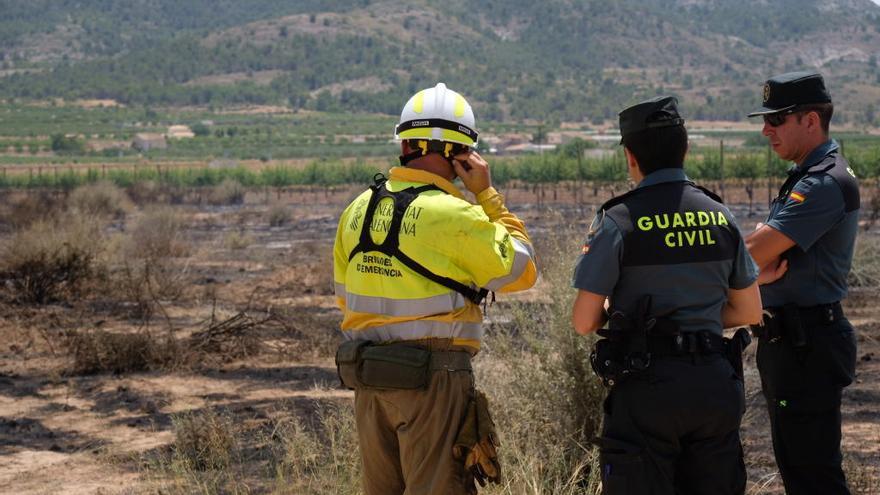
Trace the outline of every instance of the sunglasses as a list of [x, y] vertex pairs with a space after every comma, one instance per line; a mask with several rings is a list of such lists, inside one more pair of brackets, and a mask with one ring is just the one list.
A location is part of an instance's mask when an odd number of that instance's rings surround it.
[[795, 112], [797, 108], [781, 112], [763, 115], [763, 119], [766, 124], [773, 127], [778, 127], [785, 123], [787, 116]]

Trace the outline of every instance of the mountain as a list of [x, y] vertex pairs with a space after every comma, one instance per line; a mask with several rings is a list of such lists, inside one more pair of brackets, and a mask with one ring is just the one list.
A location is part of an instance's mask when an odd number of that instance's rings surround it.
[[0, 0], [0, 98], [110, 98], [137, 105], [224, 105], [232, 103], [269, 103], [331, 111], [396, 113], [411, 93], [442, 80], [472, 99], [479, 117], [496, 120], [597, 121], [613, 117], [621, 107], [643, 97], [669, 92], [680, 97], [689, 116], [704, 119], [738, 119], [757, 104], [762, 83], [770, 75], [790, 70], [817, 69], [824, 73], [842, 121], [879, 124], [880, 78], [880, 8], [870, 0], [469, 0], [391, 2], [386, 0], [251, 0], [243, 3], [224, 0]]

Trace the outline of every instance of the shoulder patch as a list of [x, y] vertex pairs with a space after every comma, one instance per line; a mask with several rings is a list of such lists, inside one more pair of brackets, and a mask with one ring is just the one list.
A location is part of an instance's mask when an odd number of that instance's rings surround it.
[[790, 193], [789, 198], [790, 199], [798, 203], [802, 203], [805, 201], [806, 197], [804, 194], [797, 192], [794, 191]]

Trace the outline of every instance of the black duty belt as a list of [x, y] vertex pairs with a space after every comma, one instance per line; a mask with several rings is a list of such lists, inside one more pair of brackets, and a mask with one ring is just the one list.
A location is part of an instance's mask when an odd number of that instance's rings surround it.
[[683, 332], [677, 335], [665, 335], [661, 336], [651, 335], [648, 336], [648, 351], [653, 356], [675, 356], [701, 354], [725, 353], [725, 345], [722, 335], [703, 330], [705, 331]]
[[[802, 320], [807, 326], [811, 323], [831, 324], [844, 318], [842, 306], [839, 302], [808, 307], [797, 307], [797, 312]], [[766, 308], [773, 314], [779, 314], [782, 308]]]
[[787, 338], [798, 344], [804, 339], [804, 329], [822, 325], [828, 325], [843, 319], [844, 315], [843, 310], [839, 302], [834, 303], [805, 307], [800, 307], [792, 305], [766, 308], [762, 324], [751, 326], [752, 333], [759, 338], [767, 340], [776, 340], [782, 338]]

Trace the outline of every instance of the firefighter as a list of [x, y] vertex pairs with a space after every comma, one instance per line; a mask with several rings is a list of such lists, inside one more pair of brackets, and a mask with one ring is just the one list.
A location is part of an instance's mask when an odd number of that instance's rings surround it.
[[[341, 328], [345, 341], [337, 352], [338, 370], [344, 384], [355, 390], [355, 414], [363, 466], [363, 484], [366, 495], [475, 494], [475, 482], [496, 481], [501, 477], [495, 449], [497, 438], [489, 420], [486, 399], [475, 387], [470, 358], [480, 351], [482, 315], [480, 305], [489, 291], [509, 292], [530, 289], [537, 277], [534, 251], [523, 223], [506, 208], [503, 196], [492, 187], [489, 165], [474, 149], [478, 139], [473, 111], [465, 98], [442, 83], [414, 94], [405, 105], [394, 134], [401, 146], [400, 167], [391, 168], [388, 178], [377, 176], [373, 185], [350, 203], [340, 217], [334, 249], [334, 277], [337, 302], [344, 314]], [[457, 177], [476, 198], [477, 206], [469, 202], [453, 182]]]

